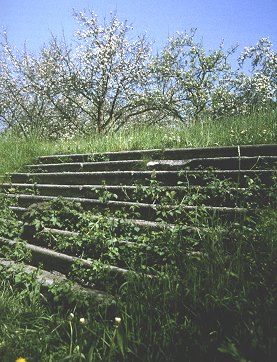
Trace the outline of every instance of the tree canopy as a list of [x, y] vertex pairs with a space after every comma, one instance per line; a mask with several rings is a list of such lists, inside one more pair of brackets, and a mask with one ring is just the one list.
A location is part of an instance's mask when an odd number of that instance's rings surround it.
[[276, 101], [277, 83], [277, 56], [268, 38], [262, 38], [253, 46], [244, 49], [243, 53], [238, 57], [236, 70], [232, 69], [230, 58], [236, 51], [236, 46], [225, 51], [223, 42], [216, 50], [206, 51], [202, 42], [197, 41], [197, 32], [195, 28], [188, 32], [178, 33], [167, 40], [163, 48], [154, 57], [150, 44], [145, 35], [135, 36], [132, 28], [127, 21], [121, 21], [113, 14], [102, 22], [91, 10], [73, 13], [79, 24], [79, 29], [74, 36], [74, 47], [64, 39], [59, 39], [52, 35], [48, 43], [44, 45], [38, 56], [34, 56], [25, 49], [19, 53], [10, 45], [6, 32], [2, 37], [0, 53], [0, 121], [5, 127], [15, 128], [26, 136], [34, 132], [47, 137], [108, 132], [136, 122], [176, 122], [186, 123], [198, 121], [206, 117], [218, 118], [229, 114], [247, 113], [268, 107]]

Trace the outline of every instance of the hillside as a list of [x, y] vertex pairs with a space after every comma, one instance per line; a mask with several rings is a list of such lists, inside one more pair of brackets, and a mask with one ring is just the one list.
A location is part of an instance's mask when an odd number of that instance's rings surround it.
[[32, 361], [54, 360], [125, 361], [182, 361], [185, 353], [188, 361], [238, 360], [245, 361], [274, 360], [276, 336], [274, 320], [276, 313], [276, 286], [274, 282], [277, 256], [276, 233], [276, 166], [277, 144], [194, 148], [169, 148], [99, 153], [69, 153], [41, 156], [11, 175], [2, 187], [0, 222], [1, 260], [1, 313], [4, 317], [0, 333], [3, 341], [0, 353], [2, 360], [10, 362], [21, 355]]

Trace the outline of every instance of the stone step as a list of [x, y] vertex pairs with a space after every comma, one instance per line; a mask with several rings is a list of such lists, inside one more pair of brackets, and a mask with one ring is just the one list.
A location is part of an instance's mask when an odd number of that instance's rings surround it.
[[146, 165], [148, 169], [159, 170], [179, 170], [190, 169], [190, 170], [202, 168], [211, 168], [225, 170], [238, 170], [243, 169], [243, 170], [272, 168], [277, 166], [277, 156], [263, 156], [247, 157], [243, 156], [241, 157], [234, 157], [198, 158], [183, 160], [157, 160], [149, 161]]
[[[80, 250], [75, 246], [75, 244], [81, 236], [84, 243], [82, 249], [82, 255], [86, 255], [86, 258], [99, 259], [99, 256], [96, 245], [97, 241], [92, 244], [90, 239], [93, 235], [85, 235], [79, 232], [50, 228], [45, 228], [38, 233], [35, 233], [31, 238], [31, 243], [45, 248], [56, 249], [60, 252], [64, 253], [68, 252], [75, 256], [79, 254]], [[143, 265], [153, 266], [153, 261], [160, 260], [158, 253], [151, 249], [151, 251], [146, 243], [139, 243], [132, 241], [124, 240], [120, 238], [118, 239], [113, 238], [112, 244], [119, 252], [121, 256], [124, 253], [142, 253], [145, 259]], [[123, 257], [119, 256], [115, 264], [124, 270], [128, 270], [129, 267]], [[101, 245], [103, 252], [111, 246], [110, 241], [106, 247]], [[59, 249], [59, 241], [62, 237], [62, 250]], [[67, 246], [64, 246], [66, 240]]]
[[[33, 266], [15, 262], [16, 261], [0, 258], [0, 265], [8, 270], [18, 271], [22, 271], [27, 274], [35, 275], [36, 281], [44, 287], [48, 287], [55, 284], [66, 284], [70, 280], [64, 275], [60, 273], [54, 272], [50, 272]], [[77, 283], [70, 281], [70, 287], [74, 293], [81, 293], [86, 295], [90, 297], [95, 301], [102, 304], [103, 303], [110, 306], [116, 304], [112, 296], [98, 290], [84, 287]]]
[[215, 147], [193, 148], [165, 149], [137, 150], [114, 152], [109, 152], [85, 154], [72, 154], [60, 155], [42, 156], [37, 158], [37, 162], [45, 164], [48, 163], [77, 162], [107, 161], [128, 160], [135, 160], [139, 159], [146, 160], [161, 159], [180, 160], [209, 157], [230, 157], [253, 156], [277, 156], [277, 144], [266, 145], [251, 145], [233, 146]]
[[[66, 284], [69, 280], [64, 274], [53, 271], [52, 272], [38, 268], [34, 266], [16, 262], [15, 261], [3, 258], [0, 258], [0, 265], [11, 272], [17, 272], [22, 271], [27, 274], [35, 275], [36, 280], [43, 286], [47, 287], [51, 286], [55, 284]], [[96, 302], [103, 303], [103, 302], [109, 305], [116, 304], [112, 297], [106, 293], [93, 288], [84, 287], [79, 284], [75, 282], [70, 281], [71, 288], [73, 292], [77, 292], [88, 295], [93, 298]]]
[[[116, 199], [124, 201], [133, 200], [136, 195], [138, 191], [138, 186], [130, 185], [123, 186], [117, 185], [72, 185], [48, 184], [26, 183], [4, 183], [2, 186], [6, 193], [29, 193], [31, 192], [35, 194], [49, 196], [74, 197], [95, 198], [99, 198], [105, 192], [109, 193], [111, 199], [115, 198], [113, 195], [116, 195]], [[178, 196], [183, 197], [187, 191], [187, 187], [181, 186], [169, 186], [164, 188], [164, 192], [175, 192]], [[150, 188], [147, 186], [139, 186], [139, 190], [145, 192]]]
[[[163, 186], [162, 188], [158, 186], [151, 193], [149, 186], [137, 186], [129, 185], [125, 186], [111, 185], [67, 185], [39, 184], [31, 183], [27, 184], [21, 183], [5, 183], [1, 186], [6, 193], [28, 194], [32, 194], [44, 196], [53, 196], [97, 199], [105, 197], [108, 200], [129, 201], [138, 201], [148, 203], [160, 203], [162, 196], [170, 194], [176, 200], [189, 199], [189, 195], [198, 195], [200, 204], [214, 206], [218, 205], [225, 206], [236, 206], [240, 204], [253, 201], [253, 196], [258, 203], [267, 203], [269, 199], [269, 189], [264, 187], [253, 195], [253, 193], [248, 195], [246, 187], [229, 187], [225, 194], [220, 190], [216, 190], [208, 185], [207, 187], [194, 185], [188, 186]], [[194, 197], [194, 202], [196, 201]]]
[[[54, 237], [59, 236], [72, 238], [72, 239], [80, 237], [83, 234], [79, 231], [72, 231], [54, 228], [52, 227], [45, 227], [39, 231], [33, 227], [25, 223], [24, 226], [25, 229], [27, 225], [27, 230], [26, 234], [23, 230], [22, 238], [27, 241], [33, 244], [41, 246], [41, 240], [42, 239], [38, 240], [38, 234], [43, 237], [46, 236], [53, 235]], [[187, 236], [193, 233], [207, 232], [208, 228], [202, 227], [200, 228], [187, 225], [182, 225], [182, 232], [186, 232]], [[115, 244], [131, 246], [139, 244], [136, 242], [122, 239], [114, 240]], [[22, 225], [23, 227], [23, 222]]]
[[[112, 211], [120, 210], [126, 212], [139, 214], [141, 219], [146, 220], [153, 221], [160, 217], [161, 211], [168, 211], [168, 217], [167, 222], [174, 223], [176, 215], [175, 216], [174, 210], [178, 210], [179, 217], [186, 219], [188, 216], [188, 212], [197, 212], [201, 210], [211, 214], [212, 215], [221, 215], [221, 217], [226, 217], [230, 219], [232, 215], [243, 214], [247, 211], [245, 208], [233, 207], [211, 206], [203, 206], [177, 205], [163, 205], [134, 202], [118, 201], [111, 201], [103, 202], [98, 199], [74, 198], [65, 197], [65, 200], [80, 203], [85, 210], [91, 210], [95, 209], [99, 210], [108, 209]], [[44, 202], [57, 199], [55, 196], [46, 196], [23, 194], [7, 194], [7, 197], [14, 198], [20, 207], [27, 207], [33, 204]]]
[[[63, 238], [62, 245], [62, 250], [57, 249], [63, 253], [67, 253], [68, 249], [72, 255], [78, 255], [79, 251], [74, 248], [75, 242], [81, 237], [84, 243], [84, 246], [82, 250], [82, 254], [85, 253], [86, 257], [98, 259], [100, 255], [93, 254], [91, 240], [92, 234], [87, 235], [80, 232], [64, 230], [52, 228], [44, 228], [44, 229], [33, 235], [31, 239], [31, 243], [40, 246], [54, 249], [59, 248], [59, 238]], [[134, 260], [137, 255], [141, 260], [141, 266], [153, 267], [158, 264], [161, 265], [165, 263], [165, 255], [160, 255], [159, 251], [160, 251], [148, 244], [149, 233], [148, 236], [143, 242], [129, 241], [122, 239], [112, 239], [112, 245], [118, 249], [121, 255], [124, 253], [132, 253], [133, 259]], [[203, 239], [209, 232], [209, 228], [202, 227], [200, 228], [192, 227], [182, 228], [182, 234], [186, 233], [186, 237], [192, 237], [193, 235], [195, 241], [199, 240], [200, 244]], [[121, 268], [128, 268], [125, 260], [119, 257], [117, 264], [119, 263]], [[108, 242], [106, 251], [111, 246], [110, 242]], [[171, 255], [168, 255], [168, 259], [170, 259]], [[63, 243], [67, 240], [66, 245]], [[90, 245], [90, 247], [86, 247], [86, 245]], [[106, 247], [102, 245], [102, 249]], [[227, 230], [222, 228], [225, 232]]]
[[247, 157], [243, 156], [241, 157], [198, 158], [183, 160], [154, 160], [150, 161], [136, 160], [107, 161], [89, 162], [76, 162], [42, 164], [27, 165], [25, 168], [26, 172], [82, 172], [105, 171], [110, 171], [147, 170], [180, 170], [188, 168], [192, 169], [197, 168], [210, 167], [227, 170], [230, 169], [251, 169], [272, 168], [273, 166], [277, 166], [277, 156], [263, 156]]
[[[76, 231], [71, 231], [53, 228], [49, 228], [45, 227], [41, 232], [46, 234], [48, 233], [52, 234], [57, 235], [72, 237], [78, 237], [80, 236], [80, 232]], [[185, 225], [182, 229], [184, 232], [185, 230], [188, 232], [199, 232], [199, 228], [195, 227], [187, 226], [185, 228]], [[120, 240], [116, 240], [115, 242], [120, 244], [129, 245], [134, 245], [135, 243], [134, 241]], [[206, 231], [207, 231], [207, 228], [202, 227], [201, 230]], [[174, 226], [173, 224], [172, 227]]]
[[25, 166], [25, 170], [28, 172], [80, 172], [103, 171], [118, 171], [123, 170], [127, 171], [134, 170], [140, 170], [146, 168], [147, 163], [142, 160], [122, 160], [118, 161], [110, 161], [88, 162], [75, 162], [57, 163], [41, 164], [43, 163], [38, 164], [30, 165]]
[[[93, 267], [93, 260], [88, 260], [62, 253], [46, 248], [36, 245], [28, 243], [22, 243], [30, 253], [31, 251], [32, 258], [30, 264], [37, 267], [43, 264], [43, 268], [48, 271], [56, 271], [63, 274], [68, 275], [71, 271], [73, 265], [77, 262], [80, 267], [89, 268]], [[105, 265], [106, 269], [110, 275], [116, 278], [118, 277], [121, 278], [125, 275], [134, 271], [111, 265]], [[13, 247], [20, 244], [22, 242], [15, 241], [0, 237], [0, 244], [8, 246]]]
[[[75, 231], [71, 231], [53, 228], [49, 228], [45, 227], [40, 233], [40, 234], [60, 236], [68, 237], [73, 238], [77, 238], [81, 236], [80, 232]], [[115, 245], [133, 246], [135, 243], [131, 241], [124, 240], [118, 239], [120, 240], [115, 240]]]
[[[78, 248], [64, 247], [64, 244], [57, 244], [56, 240], [61, 240], [58, 235], [69, 240], [79, 237], [79, 230], [73, 225], [69, 225], [70, 231], [56, 229], [50, 225], [39, 231], [32, 229], [30, 212], [24, 215], [29, 205], [55, 200], [62, 195], [67, 200], [80, 203], [84, 209], [99, 212], [109, 208], [110, 219], [117, 220], [115, 211], [121, 210], [129, 217], [123, 221], [138, 226], [138, 234], [146, 229], [157, 231], [172, 228], [174, 233], [182, 232], [184, 237], [189, 237], [198, 232], [200, 249], [202, 239], [206, 234], [198, 226], [203, 224], [208, 229], [213, 222], [215, 215], [220, 221], [218, 226], [228, 228], [228, 223], [234, 220], [239, 221], [256, 212], [250, 208], [238, 207], [231, 191], [237, 190], [237, 200], [250, 183], [246, 178], [254, 179], [258, 177], [264, 185], [264, 191], [254, 197], [264, 203], [268, 196], [267, 187], [274, 185], [272, 177], [276, 177], [277, 145], [243, 146], [217, 147], [188, 149], [142, 150], [85, 154], [44, 156], [37, 159], [39, 164], [26, 166], [27, 172], [19, 172], [11, 175], [11, 183], [4, 183], [3, 188], [8, 198], [15, 198], [15, 204], [10, 208], [17, 214], [22, 226], [22, 238], [26, 237], [27, 243], [23, 243], [32, 256], [31, 265], [25, 267], [35, 271], [38, 265], [43, 265], [45, 275], [44, 280], [54, 280], [55, 273], [62, 273], [65, 281], [76, 264], [82, 269], [86, 270], [92, 267], [96, 249], [90, 250], [89, 242], [94, 241], [93, 236]], [[134, 245], [142, 248], [138, 254], [147, 256], [145, 265], [158, 265], [170, 259], [170, 255], [160, 258], [151, 245], [135, 244], [126, 234], [126, 239], [115, 242], [122, 256], [115, 259], [114, 265], [107, 265], [107, 269], [113, 280], [118, 281], [116, 287], [132, 273], [137, 274], [126, 266], [125, 252], [133, 257], [135, 252]], [[217, 195], [213, 180], [232, 180], [236, 185], [229, 186], [230, 197]], [[198, 200], [192, 205], [186, 204], [186, 195], [193, 190], [198, 194], [208, 192], [207, 199]], [[165, 193], [174, 193], [180, 204], [168, 204], [157, 196], [161, 190]], [[97, 296], [105, 296], [104, 292], [93, 289], [105, 290], [101, 282], [88, 288]], [[0, 244], [13, 248], [18, 242], [0, 237]], [[124, 238], [124, 227], [118, 232], [119, 238]], [[200, 224], [193, 221], [203, 212]], [[133, 269], [140, 268], [134, 259]], [[253, 192], [249, 189], [249, 201], [253, 196]], [[53, 235], [53, 240], [46, 237]], [[55, 251], [60, 247], [62, 252]], [[189, 252], [199, 252], [199, 250], [193, 250]], [[209, 170], [212, 166], [216, 170]], [[86, 258], [79, 258], [86, 254]], [[86, 259], [89, 255], [93, 259]], [[13, 261], [4, 261], [8, 264]], [[45, 248], [50, 245], [52, 249]], [[101, 250], [100, 255], [104, 255]]]
[[149, 184], [151, 180], [156, 180], [165, 185], [174, 186], [181, 182], [185, 185], [189, 184], [194, 185], [204, 185], [210, 182], [211, 178], [212, 177], [220, 179], [229, 179], [237, 183], [242, 187], [246, 185], [245, 176], [252, 178], [259, 177], [263, 183], [270, 185], [272, 182], [271, 177], [277, 173], [276, 170], [267, 169], [265, 170], [217, 170], [179, 171], [115, 171], [93, 172], [70, 172], [28, 173], [15, 173], [11, 175], [11, 183], [26, 183], [72, 185], [93, 185], [97, 184], [116, 185], [120, 185]]
[[[161, 230], [169, 228], [175, 228], [175, 226], [176, 225], [165, 222], [158, 222], [139, 219], [126, 219], [125, 217], [124, 221], [125, 223], [129, 223], [132, 225], [136, 225], [142, 228], [143, 229]], [[20, 224], [21, 223], [21, 219], [29, 209], [27, 207], [11, 206], [8, 207], [18, 216], [19, 220]], [[110, 217], [107, 219], [115, 220], [115, 221], [119, 220], [118, 218], [114, 217]]]

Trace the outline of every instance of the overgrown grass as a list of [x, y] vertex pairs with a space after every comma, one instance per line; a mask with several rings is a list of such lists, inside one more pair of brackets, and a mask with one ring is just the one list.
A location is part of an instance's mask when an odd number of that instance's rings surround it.
[[124, 129], [116, 133], [112, 133], [105, 135], [94, 134], [88, 137], [77, 137], [70, 139], [65, 139], [54, 141], [39, 139], [34, 136], [24, 139], [11, 133], [0, 136], [0, 176], [18, 169], [23, 165], [31, 162], [35, 156], [51, 154], [86, 153], [141, 149], [183, 147], [202, 147], [232, 145], [273, 143], [277, 143], [277, 109], [269, 111], [246, 116], [234, 117], [218, 120], [209, 120], [186, 126], [160, 126], [156, 125], [148, 126], [143, 125]]
[[[58, 206], [59, 200], [44, 209], [31, 210], [34, 220], [27, 220], [37, 226], [39, 221], [51, 220], [70, 230], [73, 224], [72, 219], [68, 220], [68, 208], [78, 220], [78, 231], [84, 231], [86, 238], [74, 240], [51, 240], [51, 247], [62, 252], [73, 251], [74, 255], [89, 257], [92, 248], [98, 247], [99, 259], [109, 263], [120, 262], [142, 264], [148, 253], [163, 261], [163, 266], [155, 271], [157, 278], [128, 279], [116, 292], [117, 309], [110, 314], [77, 295], [71, 295], [69, 300], [63, 296], [71, 291], [64, 286], [47, 292], [38, 285], [32, 275], [27, 276], [18, 270], [12, 273], [1, 268], [0, 280], [0, 362], [14, 362], [16, 358], [25, 357], [29, 362], [80, 361], [130, 362], [237, 361], [270, 361], [276, 359], [276, 307], [277, 213], [272, 202], [256, 219], [230, 224], [225, 230], [220, 219], [215, 218], [209, 228], [206, 218], [195, 217], [196, 234], [172, 234], [135, 235], [134, 230], [128, 229], [126, 234], [130, 240], [139, 242], [148, 250], [136, 248], [129, 253], [119, 255], [118, 249], [110, 241], [115, 230], [102, 215], [94, 224], [87, 214], [77, 215], [72, 206]], [[127, 150], [132, 149], [183, 147], [197, 147], [265, 143], [277, 143], [276, 112], [272, 112], [216, 121], [210, 121], [180, 128], [151, 126], [126, 129], [116, 134], [96, 135], [87, 138], [55, 141], [38, 140], [35, 136], [25, 140], [10, 133], [0, 136], [0, 175], [17, 170], [38, 155]], [[3, 196], [0, 200], [0, 236], [20, 240], [22, 230], [17, 218], [9, 208], [9, 201]], [[24, 247], [13, 250], [1, 249], [1, 256], [21, 260], [26, 257]], [[212, 194], [229, 194], [232, 188], [224, 183], [210, 185]], [[246, 190], [244, 206], [248, 206], [249, 198], [255, 203], [257, 183]], [[84, 274], [76, 272], [72, 271], [72, 277], [84, 279]], [[195, 202], [194, 189], [185, 203]], [[204, 233], [199, 231], [202, 225], [209, 229]], [[64, 212], [67, 216], [59, 219], [59, 213]], [[41, 211], [46, 212], [46, 219], [41, 217]], [[95, 270], [101, 280], [101, 270]], [[243, 202], [243, 195], [237, 195], [239, 199]], [[114, 315], [122, 319], [115, 322]], [[159, 187], [156, 196], [161, 197]], [[156, 266], [151, 264], [148, 272]], [[36, 236], [38, 244], [43, 242]], [[88, 251], [83, 247], [89, 244]]]
[[[180, 261], [179, 267], [169, 263], [159, 274], [159, 279], [140, 278], [130, 279], [122, 285], [117, 295], [117, 308], [113, 316], [99, 310], [90, 302], [85, 303], [79, 295], [67, 303], [63, 293], [67, 289], [52, 290], [54, 297], [40, 287], [32, 276], [26, 276], [18, 271], [9, 276], [10, 285], [5, 271], [1, 270], [0, 284], [1, 288], [0, 299], [0, 359], [4, 362], [12, 362], [20, 356], [28, 358], [28, 362], [49, 361], [78, 361], [141, 362], [226, 361], [255, 362], [275, 360], [276, 354], [276, 282], [275, 277], [277, 254], [277, 217], [275, 209], [268, 209], [263, 211], [254, 223], [241, 227], [237, 225], [231, 226], [227, 236], [213, 228], [199, 246], [203, 253], [198, 254], [184, 252], [196, 240], [181, 239], [169, 244], [171, 259]], [[116, 321], [114, 315], [122, 319]], [[18, 288], [13, 289], [14, 282]]]
[[[93, 302], [71, 292], [70, 285], [63, 284], [46, 291], [37, 284], [33, 275], [26, 275], [18, 268], [12, 273], [3, 268], [0, 273], [0, 317], [0, 361], [11, 362], [20, 356], [27, 357], [29, 362], [46, 361], [60, 361], [159, 362], [171, 362], [196, 361], [253, 361], [257, 362], [276, 360], [276, 288], [277, 234], [276, 187], [272, 186], [269, 193], [271, 198], [257, 216], [237, 217], [235, 222], [229, 223], [200, 209], [197, 213], [189, 213], [190, 219], [186, 225], [177, 208], [174, 215], [179, 229], [164, 231], [139, 230], [124, 227], [125, 213], [121, 214], [122, 220], [116, 225], [109, 215], [84, 212], [80, 204], [61, 199], [51, 201], [42, 205], [33, 205], [25, 215], [23, 221], [35, 228], [34, 240], [37, 245], [49, 247], [54, 250], [88, 258], [95, 259], [97, 269], [83, 269], [77, 264], [73, 266], [69, 277], [82, 283], [94, 283], [101, 286], [100, 290], [112, 291], [117, 301], [116, 310], [106, 313], [105, 307], [100, 310]], [[1, 201], [0, 218], [5, 221], [0, 225], [0, 236], [21, 240], [22, 230], [17, 224], [17, 218], [8, 207], [11, 200], [3, 196]], [[107, 278], [106, 270], [99, 265], [103, 262], [109, 264], [127, 266], [140, 272], [140, 277], [130, 276], [118, 289], [114, 278]], [[263, 185], [252, 179], [252, 187], [240, 191], [239, 198], [244, 206], [255, 206], [259, 192], [263, 192]], [[71, 239], [43, 236], [40, 232], [44, 226], [79, 231], [79, 236]], [[230, 181], [209, 183], [211, 195], [224, 197], [234, 192], [231, 198], [236, 198], [236, 193]], [[18, 244], [14, 250], [1, 248], [0, 255], [17, 261], [26, 260], [26, 250]], [[172, 195], [164, 194], [160, 185], [155, 183], [150, 186], [151, 195], [155, 199], [159, 196], [161, 203], [173, 202]], [[130, 250], [115, 244], [115, 235], [120, 239], [134, 242]], [[184, 203], [195, 202], [193, 187]], [[187, 226], [195, 226], [194, 231], [188, 232]], [[162, 215], [165, 221], [169, 215]], [[200, 206], [204, 198], [199, 198]], [[148, 278], [150, 272], [154, 278]], [[122, 319], [116, 321], [115, 316]]]

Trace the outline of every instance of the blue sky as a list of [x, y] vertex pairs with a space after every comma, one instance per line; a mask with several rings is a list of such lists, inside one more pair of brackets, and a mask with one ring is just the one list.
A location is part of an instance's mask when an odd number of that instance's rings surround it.
[[6, 29], [11, 43], [19, 48], [23, 48], [25, 40], [29, 50], [36, 53], [40, 48], [50, 37], [50, 32], [56, 35], [64, 33], [68, 40], [76, 27], [76, 23], [72, 16], [72, 9], [81, 10], [88, 7], [101, 17], [108, 17], [110, 11], [117, 10], [117, 17], [121, 20], [128, 19], [133, 25], [136, 32], [141, 33], [147, 32], [150, 39], [155, 40], [157, 49], [165, 42], [167, 37], [177, 31], [188, 31], [193, 27], [197, 27], [199, 38], [203, 38], [203, 42], [206, 49], [216, 49], [223, 38], [227, 48], [234, 44], [239, 43], [242, 50], [244, 46], [254, 45], [261, 37], [269, 37], [273, 43], [275, 51], [277, 47], [277, 28], [276, 24], [277, 14], [277, 0], [170, 0], [62, 0], [0, 0], [0, 28]]

